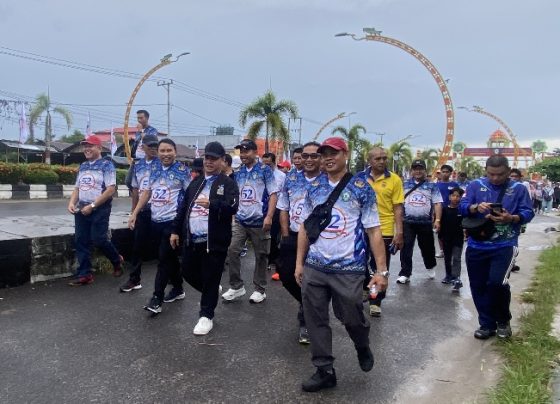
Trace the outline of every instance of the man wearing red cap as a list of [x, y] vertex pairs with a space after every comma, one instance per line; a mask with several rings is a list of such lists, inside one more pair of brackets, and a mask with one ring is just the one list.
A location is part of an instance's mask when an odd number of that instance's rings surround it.
[[93, 280], [90, 247], [90, 243], [100, 249], [113, 265], [115, 277], [122, 275], [121, 263], [122, 259], [115, 247], [108, 238], [108, 230], [112, 199], [116, 186], [116, 173], [114, 165], [109, 161], [101, 158], [101, 141], [96, 135], [91, 135], [85, 140], [81, 142], [86, 160], [80, 165], [75, 188], [70, 198], [67, 211], [75, 215], [75, 243], [77, 260], [79, 264], [75, 278], [69, 284], [73, 286], [81, 286], [91, 284]]
[[[311, 342], [312, 362], [317, 369], [315, 374], [302, 384], [302, 390], [312, 392], [335, 386], [337, 381], [333, 366], [334, 358], [332, 354], [332, 333], [329, 323], [329, 308], [331, 300], [335, 316], [343, 323], [356, 348], [360, 368], [365, 372], [372, 370], [374, 359], [369, 344], [369, 322], [363, 312], [362, 291], [368, 254], [366, 250], [370, 249], [375, 258], [377, 270], [368, 285], [371, 289], [374, 285], [377, 291], [384, 291], [387, 287], [387, 277], [385, 251], [377, 209], [375, 193], [363, 178], [347, 173], [348, 148], [343, 139], [334, 137], [324, 141], [319, 150], [325, 172], [309, 184], [304, 204], [302, 217], [306, 218], [298, 234], [295, 278], [302, 287], [304, 315]], [[365, 242], [367, 233], [369, 245]]]

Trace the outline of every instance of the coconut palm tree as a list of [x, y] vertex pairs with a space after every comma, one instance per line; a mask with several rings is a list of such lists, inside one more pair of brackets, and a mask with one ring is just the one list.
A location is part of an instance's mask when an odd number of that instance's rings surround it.
[[353, 153], [355, 149], [360, 138], [360, 131], [364, 134], [366, 133], [366, 128], [360, 124], [356, 124], [349, 129], [343, 126], [338, 126], [333, 129], [332, 132], [333, 135], [339, 134], [347, 140], [349, 157], [348, 164], [348, 168], [351, 170], [353, 166], [354, 168]]
[[438, 163], [439, 155], [438, 150], [431, 148], [430, 149], [426, 149], [421, 152], [419, 158], [425, 161], [426, 165], [426, 168], [428, 173], [432, 172]]
[[388, 149], [388, 167], [396, 173], [402, 173], [403, 170], [409, 168], [411, 163], [412, 163], [413, 157], [411, 146], [408, 142], [402, 141], [391, 144]]
[[49, 95], [41, 92], [36, 98], [35, 103], [31, 108], [29, 121], [30, 137], [34, 138], [33, 131], [34, 127], [38, 122], [41, 116], [45, 113], [45, 164], [51, 164], [50, 155], [50, 148], [52, 137], [52, 121], [51, 112], [55, 113], [63, 117], [69, 130], [73, 121], [71, 113], [66, 109], [60, 106], [53, 107]]
[[282, 141], [285, 146], [289, 145], [290, 139], [290, 135], [284, 122], [285, 116], [295, 119], [298, 115], [298, 109], [295, 103], [289, 100], [283, 100], [277, 101], [274, 93], [269, 89], [264, 95], [258, 98], [252, 103], [248, 105], [240, 112], [239, 121], [240, 125], [244, 128], [250, 118], [253, 122], [249, 125], [248, 137], [254, 140], [260, 135], [264, 125], [265, 129], [265, 152], [269, 152], [269, 139], [276, 139]]
[[466, 157], [462, 158], [460, 162], [458, 167], [456, 167], [456, 171], [462, 171], [466, 173], [468, 178], [478, 178], [484, 174], [484, 169], [471, 155]]

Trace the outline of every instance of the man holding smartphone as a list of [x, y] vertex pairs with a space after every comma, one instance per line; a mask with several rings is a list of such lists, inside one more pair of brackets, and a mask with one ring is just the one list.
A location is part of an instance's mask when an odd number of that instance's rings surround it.
[[[399, 176], [389, 171], [387, 167], [388, 156], [386, 150], [381, 147], [373, 147], [368, 154], [368, 160], [369, 166], [363, 173], [364, 178], [376, 193], [377, 204], [383, 240], [385, 245], [386, 265], [388, 271], [390, 266], [391, 255], [393, 255], [403, 247], [403, 206], [404, 200], [403, 185]], [[381, 302], [385, 298], [386, 292], [381, 290], [374, 299], [368, 297], [369, 305], [369, 312], [372, 317], [381, 317]], [[372, 273], [376, 273], [376, 266], [374, 257], [370, 256], [369, 265]], [[371, 277], [369, 269], [364, 284], [364, 290], [367, 290], [367, 285]]]
[[512, 333], [510, 325], [511, 314], [509, 309], [511, 294], [508, 279], [518, 251], [518, 238], [521, 226], [531, 221], [534, 216], [530, 197], [525, 185], [510, 179], [510, 171], [508, 159], [501, 155], [494, 155], [486, 161], [486, 176], [471, 182], [460, 204], [460, 213], [465, 217], [476, 217], [490, 219], [495, 225], [495, 233], [483, 240], [469, 236], [466, 254], [466, 262], [472, 296], [479, 315], [480, 328], [473, 333], [476, 339], [487, 339], [495, 335], [502, 339], [511, 337]]

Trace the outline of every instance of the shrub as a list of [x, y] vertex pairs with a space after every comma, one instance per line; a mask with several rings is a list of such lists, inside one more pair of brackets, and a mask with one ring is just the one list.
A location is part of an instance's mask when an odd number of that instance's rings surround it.
[[117, 185], [124, 185], [125, 183], [126, 177], [128, 170], [126, 169], [116, 169], [116, 181]]
[[25, 175], [27, 166], [22, 164], [6, 163], [0, 163], [0, 184], [16, 184], [20, 183]]
[[79, 167], [77, 166], [54, 166], [54, 172], [58, 173], [60, 183], [66, 185], [71, 185], [75, 184]]
[[30, 184], [45, 184], [49, 185], [58, 183], [59, 177], [57, 173], [51, 170], [41, 169], [37, 169], [35, 170], [29, 170], [26, 174], [23, 179], [25, 183]]

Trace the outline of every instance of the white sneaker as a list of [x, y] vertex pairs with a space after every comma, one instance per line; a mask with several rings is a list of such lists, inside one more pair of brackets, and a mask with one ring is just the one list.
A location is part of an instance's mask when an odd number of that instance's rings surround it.
[[435, 279], [436, 276], [435, 269], [429, 269], [427, 270], [428, 278], [431, 279]]
[[440, 251], [434, 256], [437, 258], [442, 258], [444, 257], [444, 253], [441, 251]]
[[396, 281], [397, 283], [401, 284], [405, 284], [410, 282], [410, 281], [409, 277], [405, 276], [399, 276]]
[[250, 299], [249, 299], [251, 303], [259, 303], [265, 300], [266, 299], [266, 295], [267, 294], [256, 291], [254, 291], [250, 297]]
[[242, 296], [246, 294], [246, 291], [244, 287], [239, 288], [241, 289], [233, 289], [231, 288], [222, 295], [223, 300], [231, 301]]
[[213, 320], [206, 317], [201, 317], [198, 322], [194, 328], [193, 333], [195, 335], [205, 335], [209, 333], [212, 330], [213, 326]]

